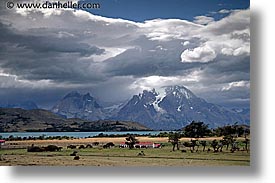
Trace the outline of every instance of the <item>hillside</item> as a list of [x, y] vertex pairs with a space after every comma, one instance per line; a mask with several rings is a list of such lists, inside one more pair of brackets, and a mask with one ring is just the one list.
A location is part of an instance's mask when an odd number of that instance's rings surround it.
[[131, 131], [150, 130], [144, 126], [140, 125], [139, 123], [123, 121], [116, 121], [106, 120], [94, 121], [90, 121], [74, 118], [69, 119], [65, 119], [53, 113], [46, 110], [37, 109], [33, 110], [26, 110], [18, 108], [0, 108], [0, 132], [15, 132], [38, 131]]

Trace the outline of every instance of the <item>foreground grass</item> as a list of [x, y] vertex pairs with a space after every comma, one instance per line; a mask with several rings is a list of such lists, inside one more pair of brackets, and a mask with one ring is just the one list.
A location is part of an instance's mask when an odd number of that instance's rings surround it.
[[[32, 152], [27, 152], [26, 149], [0, 150], [0, 154], [2, 154], [2, 161], [0, 161], [0, 165], [13, 166], [13, 165], [26, 166], [30, 165], [47, 166], [250, 166], [250, 153], [243, 151], [237, 151], [233, 153], [226, 151], [217, 153], [209, 152], [202, 152], [201, 148], [198, 152], [191, 153], [189, 150], [185, 153], [178, 151], [171, 151], [172, 147], [168, 142], [166, 146], [160, 149], [134, 149], [130, 150], [126, 148], [120, 148], [116, 147], [108, 149], [104, 149], [100, 147], [96, 147], [87, 149], [77, 149], [80, 160], [74, 160], [70, 155], [74, 150], [64, 148], [61, 152], [40, 152], [36, 153]], [[145, 152], [145, 156], [138, 156], [141, 150]]]

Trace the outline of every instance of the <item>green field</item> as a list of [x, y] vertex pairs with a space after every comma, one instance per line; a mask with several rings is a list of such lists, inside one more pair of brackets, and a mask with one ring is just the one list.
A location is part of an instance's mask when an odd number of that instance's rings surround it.
[[[14, 149], [0, 150], [0, 154], [2, 155], [2, 160], [0, 161], [0, 165], [12, 166], [17, 165], [26, 166], [30, 165], [47, 166], [250, 166], [250, 153], [245, 151], [237, 151], [233, 153], [225, 150], [222, 152], [214, 153], [213, 151], [209, 152], [202, 152], [202, 147], [200, 147], [199, 151], [192, 153], [188, 148], [186, 152], [176, 151], [172, 151], [172, 146], [166, 142], [164, 148], [154, 149], [132, 149], [115, 147], [108, 149], [103, 149], [101, 146], [87, 149], [77, 149], [80, 160], [73, 160], [74, 157], [69, 155], [75, 150], [63, 148], [63, 150], [59, 152], [29, 152], [25, 149]], [[141, 156], [137, 155], [142, 151], [144, 151], [145, 156]]]

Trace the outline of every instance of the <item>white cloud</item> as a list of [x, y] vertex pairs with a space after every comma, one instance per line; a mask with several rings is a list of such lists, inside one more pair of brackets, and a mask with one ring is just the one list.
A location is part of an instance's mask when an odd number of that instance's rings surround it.
[[100, 62], [106, 60], [110, 58], [112, 58], [122, 53], [128, 49], [131, 49], [129, 48], [124, 48], [112, 47], [114, 48], [110, 47], [100, 47], [105, 50], [103, 54], [97, 55], [92, 55], [88, 58], [84, 59], [87, 60], [91, 59], [96, 62]]
[[186, 49], [181, 55], [181, 61], [184, 62], [207, 62], [211, 61], [216, 58], [216, 54], [214, 50], [215, 49], [213, 49], [207, 45], [203, 45], [205, 46], [198, 47], [194, 49]]
[[189, 41], [185, 41], [181, 44], [184, 46], [186, 46], [190, 44], [190, 42]]
[[148, 90], [154, 88], [158, 90], [159, 90], [163, 87], [173, 85], [187, 85], [195, 83], [200, 81], [201, 77], [201, 72], [197, 70], [192, 71], [192, 72], [184, 74], [180, 76], [162, 76], [154, 75], [146, 77], [142, 77], [135, 80], [129, 87], [131, 89], [138, 90], [136, 91]]
[[221, 10], [217, 12], [223, 14], [231, 13], [232, 11], [233, 10], [221, 9]]
[[50, 80], [46, 80], [30, 81], [23, 79], [21, 79], [17, 76], [12, 74], [6, 73], [0, 70], [0, 88], [41, 88], [48, 87], [48, 86], [51, 82]]
[[195, 19], [194, 22], [195, 23], [203, 25], [209, 24], [209, 23], [214, 21], [214, 18], [213, 17], [203, 16], [197, 16], [193, 18]]
[[231, 48], [222, 48], [221, 53], [224, 55], [230, 55], [228, 56], [233, 55], [234, 50]]
[[184, 50], [181, 55], [181, 62], [209, 62], [214, 60], [218, 55], [233, 56], [235, 57], [244, 55], [249, 57], [250, 53], [250, 17], [249, 10], [237, 11], [233, 11], [229, 16], [222, 19], [218, 21], [214, 21], [200, 28], [194, 30], [190, 36], [192, 38], [193, 37], [199, 38], [201, 42], [197, 47], [189, 49]]
[[225, 91], [232, 90], [238, 88], [242, 88], [249, 89], [250, 87], [250, 81], [235, 81], [237, 82], [232, 82], [227, 84], [226, 86], [222, 87], [222, 89], [220, 90]]
[[139, 26], [141, 28], [140, 31], [144, 34], [151, 40], [165, 41], [169, 41], [174, 39], [178, 39], [189, 38], [192, 31], [197, 29], [201, 27], [201, 25], [195, 24], [191, 22], [185, 20], [173, 19], [157, 19], [153, 20], [145, 21], [145, 23], [140, 23]]
[[245, 55], [249, 55], [250, 51], [250, 45], [246, 43], [247, 44], [245, 44], [242, 46], [234, 50], [233, 54], [234, 56]]

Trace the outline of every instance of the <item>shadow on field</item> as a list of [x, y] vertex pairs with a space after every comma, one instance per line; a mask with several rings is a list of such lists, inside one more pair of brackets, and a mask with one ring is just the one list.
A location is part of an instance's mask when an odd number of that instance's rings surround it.
[[16, 179], [33, 179], [40, 180], [47, 177], [56, 180], [62, 180], [63, 178], [81, 180], [83, 177], [88, 179], [93, 178], [93, 180], [105, 178], [103, 179], [125, 178], [130, 180], [137, 175], [137, 173], [148, 180], [158, 178], [169, 179], [178, 177], [193, 178], [201, 180], [205, 178], [222, 178], [226, 177], [236, 179], [243, 177], [259, 177], [262, 172], [262, 161], [263, 155], [261, 151], [262, 147], [262, 137], [260, 136], [262, 129], [261, 125], [263, 105], [261, 101], [262, 91], [262, 72], [263, 74], [261, 63], [264, 63], [261, 59], [262, 54], [261, 47], [262, 49], [261, 34], [261, 18], [259, 13], [252, 10], [251, 13], [251, 79], [251, 167], [178, 167], [168, 168], [130, 167], [125, 168], [121, 167], [110, 168], [108, 167], [11, 167], [11, 175]]

